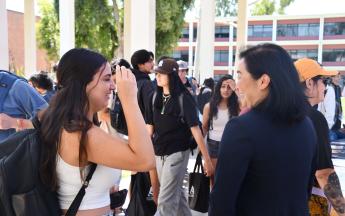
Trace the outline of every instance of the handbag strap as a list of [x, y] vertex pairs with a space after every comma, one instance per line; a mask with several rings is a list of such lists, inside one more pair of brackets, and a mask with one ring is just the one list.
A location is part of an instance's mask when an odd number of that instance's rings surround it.
[[85, 190], [88, 186], [91, 179], [97, 166], [98, 165], [93, 163], [90, 168], [89, 172], [83, 184], [75, 198], [71, 204], [65, 215], [66, 216], [75, 216], [78, 210], [83, 198], [85, 194]]
[[201, 173], [204, 174], [204, 171], [202, 161], [202, 156], [200, 151], [197, 156], [194, 168], [194, 171], [192, 172], [197, 173], [195, 172], [199, 173], [201, 168]]

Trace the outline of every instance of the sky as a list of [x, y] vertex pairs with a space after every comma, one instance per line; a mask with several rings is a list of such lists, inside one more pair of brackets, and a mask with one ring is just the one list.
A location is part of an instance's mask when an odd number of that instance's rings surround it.
[[[333, 14], [345, 14], [345, 0], [295, 0], [292, 4], [286, 8], [285, 13], [288, 15], [298, 15]], [[24, 0], [6, 0], [6, 5], [7, 9], [24, 12]], [[194, 8], [186, 14], [186, 17], [193, 17], [198, 16], [198, 10]], [[36, 2], [35, 7], [36, 14], [38, 14], [37, 0], [33, 0]], [[199, 6], [200, 0], [195, 0], [195, 7]], [[248, 4], [257, 0], [248, 0]]]

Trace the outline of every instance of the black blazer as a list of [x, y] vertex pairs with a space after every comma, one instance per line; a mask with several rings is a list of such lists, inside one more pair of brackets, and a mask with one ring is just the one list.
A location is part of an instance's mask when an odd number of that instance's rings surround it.
[[308, 201], [310, 187], [315, 170], [316, 140], [316, 135], [310, 119], [307, 117], [300, 122], [288, 125], [274, 122], [269, 116], [259, 111], [253, 110], [245, 114], [228, 122], [225, 128], [220, 145], [218, 163], [216, 168], [215, 185], [210, 196], [210, 204], [209, 215], [214, 216], [230, 216], [234, 215], [243, 216], [249, 215], [278, 216], [309, 216]]

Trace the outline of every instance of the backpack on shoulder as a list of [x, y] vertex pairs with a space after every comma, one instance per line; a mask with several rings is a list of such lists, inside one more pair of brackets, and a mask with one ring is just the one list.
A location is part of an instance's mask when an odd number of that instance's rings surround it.
[[[46, 216], [61, 216], [62, 214], [56, 192], [52, 191], [42, 183], [40, 176], [39, 167], [41, 163], [41, 156], [40, 125], [36, 116], [33, 120], [34, 129], [29, 129], [15, 133], [2, 142], [0, 142], [0, 216], [31, 216], [35, 215]], [[74, 216], [78, 210], [86, 189], [96, 167], [96, 164], [93, 164], [86, 178], [85, 182], [65, 215], [70, 216]]]
[[111, 125], [117, 132], [126, 135], [128, 135], [128, 130], [126, 121], [123, 109], [119, 98], [117, 93], [115, 93], [113, 99], [112, 105], [110, 109], [110, 113]]
[[[114, 93], [112, 104], [110, 109], [110, 113], [111, 125], [117, 132], [128, 136], [128, 130], [126, 121], [122, 105], [117, 93], [118, 92]], [[137, 80], [138, 94], [137, 96], [138, 100], [139, 107], [143, 107], [144, 106], [140, 96], [141, 90], [144, 84], [144, 80], [143, 79], [141, 80]]]

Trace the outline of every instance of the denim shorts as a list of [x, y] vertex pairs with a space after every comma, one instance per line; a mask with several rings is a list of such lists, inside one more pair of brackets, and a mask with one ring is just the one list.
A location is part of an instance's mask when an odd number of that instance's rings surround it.
[[211, 158], [218, 158], [219, 144], [221, 142], [210, 139], [207, 139], [207, 146], [209, 154]]

